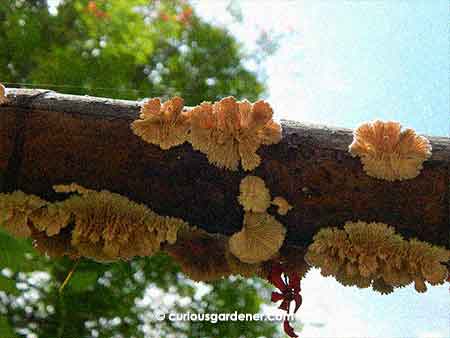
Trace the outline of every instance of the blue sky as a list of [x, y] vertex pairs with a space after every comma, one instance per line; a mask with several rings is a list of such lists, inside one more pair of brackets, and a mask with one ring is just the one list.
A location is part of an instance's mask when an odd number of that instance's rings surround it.
[[[277, 117], [308, 122], [354, 128], [362, 122], [377, 119], [398, 120], [405, 126], [430, 135], [450, 135], [450, 91], [449, 4], [448, 0], [377, 0], [367, 1], [321, 0], [299, 1], [251, 0], [239, 2], [245, 18], [243, 24], [234, 23], [226, 8], [229, 2], [224, 0], [203, 0], [194, 2], [198, 13], [209, 21], [225, 26], [250, 50], [254, 47], [254, 42], [262, 30], [285, 34], [277, 53], [265, 62], [267, 76], [268, 94], [267, 98], [274, 108]], [[387, 296], [381, 296], [371, 291], [342, 286], [332, 279], [321, 277], [317, 270], [312, 270], [303, 283], [304, 302], [298, 317], [306, 324], [301, 337], [416, 337], [425, 338], [450, 337], [449, 311], [450, 307], [449, 284], [430, 288], [426, 294], [417, 294], [410, 286]], [[276, 311], [274, 306], [265, 311]]]
[[197, 8], [204, 17], [227, 26], [246, 46], [251, 45], [261, 29], [287, 34], [278, 51], [265, 65], [268, 75], [269, 99], [278, 117], [354, 128], [361, 122], [377, 118], [397, 120], [419, 132], [437, 135], [450, 135], [449, 85], [449, 2], [440, 0], [330, 1], [249, 1], [240, 2], [244, 18], [244, 25], [232, 24], [229, 16], [223, 11], [229, 1], [196, 1]]

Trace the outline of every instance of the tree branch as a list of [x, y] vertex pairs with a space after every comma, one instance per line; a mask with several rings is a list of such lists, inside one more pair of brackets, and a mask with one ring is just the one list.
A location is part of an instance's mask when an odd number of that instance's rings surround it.
[[144, 142], [130, 131], [129, 123], [139, 116], [139, 102], [59, 94], [51, 91], [20, 89], [8, 89], [9, 103], [0, 107], [0, 171], [7, 180], [0, 189], [7, 190], [21, 189], [51, 199], [57, 198], [50, 187], [54, 184], [76, 182], [88, 188], [105, 189], [122, 194], [133, 200], [144, 203], [160, 214], [180, 217], [211, 232], [230, 234], [240, 230], [243, 212], [237, 201], [240, 180], [248, 174], [254, 174], [264, 179], [273, 196], [284, 196], [295, 207], [285, 216], [276, 216], [288, 229], [287, 245], [305, 245], [311, 242], [313, 235], [323, 226], [341, 226], [348, 220], [378, 221], [390, 224], [406, 237], [412, 237], [449, 247], [450, 201], [449, 183], [450, 163], [450, 139], [445, 137], [428, 137], [432, 144], [433, 154], [418, 177], [412, 180], [393, 182], [378, 180], [364, 174], [359, 160], [351, 157], [347, 150], [352, 138], [352, 130], [282, 121], [283, 138], [280, 144], [262, 147], [258, 152], [263, 158], [262, 164], [252, 172], [222, 170], [210, 165], [205, 155], [193, 150], [189, 143], [166, 151]]

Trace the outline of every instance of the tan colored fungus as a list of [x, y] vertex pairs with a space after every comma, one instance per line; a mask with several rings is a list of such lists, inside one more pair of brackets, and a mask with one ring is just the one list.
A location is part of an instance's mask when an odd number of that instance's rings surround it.
[[264, 180], [256, 176], [247, 176], [241, 181], [240, 186], [240, 194], [238, 198], [239, 202], [243, 207], [245, 211], [262, 212], [266, 211], [270, 205], [271, 198], [270, 193], [265, 184]]
[[75, 184], [55, 186], [55, 190], [62, 192], [78, 192], [65, 200], [53, 203], [46, 202], [33, 195], [27, 195], [20, 191], [9, 194], [0, 194], [1, 223], [6, 230], [17, 237], [33, 237], [36, 249], [51, 256], [87, 257], [94, 260], [103, 262], [121, 259], [129, 259], [135, 256], [149, 256], [160, 250], [160, 245], [164, 243], [175, 243], [178, 230], [189, 225], [183, 220], [171, 217], [164, 217], [158, 215], [145, 206], [131, 201], [125, 197], [108, 191], [97, 191], [84, 188]]
[[269, 104], [261, 100], [252, 104], [245, 100], [238, 103], [234, 97], [227, 97], [213, 104], [206, 102], [192, 109], [192, 127], [190, 141], [195, 149], [206, 154], [210, 163], [219, 167], [237, 171], [240, 159], [244, 170], [252, 170], [260, 164], [261, 158], [256, 152], [261, 145], [267, 145], [278, 143], [281, 139], [281, 126], [272, 120], [273, 112]]
[[373, 288], [382, 293], [389, 293], [392, 288], [404, 286], [414, 282], [417, 292], [424, 292], [426, 288], [425, 282], [435, 285], [444, 282], [447, 275], [446, 267], [442, 264], [450, 259], [450, 251], [415, 239], [407, 241], [397, 234], [393, 228], [383, 223], [367, 223], [359, 221], [346, 223], [343, 230], [336, 228], [323, 228], [314, 237], [314, 242], [309, 246], [306, 258], [309, 263], [320, 268], [323, 275], [333, 275], [339, 281], [345, 285], [356, 285], [360, 287], [368, 287], [372, 284]]
[[190, 114], [183, 111], [184, 103], [183, 99], [179, 97], [175, 97], [161, 104], [160, 98], [150, 99], [144, 103], [141, 109], [140, 119], [134, 121], [131, 125], [133, 132], [147, 142], [160, 146], [160, 148], [165, 150], [183, 143], [187, 141], [190, 128]]
[[261, 275], [263, 269], [261, 264], [251, 264], [245, 263], [240, 260], [232, 254], [227, 244], [225, 255], [227, 261], [230, 269], [233, 275], [239, 275], [243, 277], [249, 278]]
[[71, 245], [71, 235], [70, 231], [64, 231], [52, 236], [48, 236], [45, 232], [39, 231], [37, 229], [33, 229], [31, 236], [33, 243], [34, 248], [40, 253], [48, 256], [52, 258], [67, 256], [73, 259], [78, 259], [81, 255], [78, 249]]
[[413, 239], [410, 241], [406, 258], [408, 263], [408, 270], [415, 283], [416, 289], [420, 288], [426, 291], [426, 287], [424, 288], [420, 281], [426, 281], [432, 285], [442, 284], [446, 279], [448, 275], [446, 266], [440, 263], [446, 262], [450, 260], [450, 252], [442, 248]]
[[241, 231], [232, 235], [229, 240], [229, 245], [231, 253], [241, 260], [242, 262], [252, 264], [262, 262], [268, 260], [278, 252], [284, 240], [286, 234], [286, 230], [282, 224], [277, 221], [274, 217], [266, 213], [258, 213], [246, 212], [244, 216], [244, 224]]
[[59, 233], [62, 228], [66, 227], [69, 223], [71, 219], [71, 214], [65, 211], [63, 207], [63, 203], [54, 202], [56, 203], [50, 203], [43, 207], [31, 213], [30, 218], [34, 227], [41, 231], [45, 231], [48, 236], [53, 236]]
[[375, 121], [375, 122], [362, 124], [354, 133], [353, 143], [349, 147], [349, 152], [354, 156], [360, 156], [365, 172], [370, 176], [390, 181], [411, 179], [419, 175], [422, 168], [423, 162], [431, 156], [431, 146], [429, 142], [425, 137], [419, 136], [411, 129], [406, 129], [401, 132], [401, 124], [397, 122], [389, 122]]
[[372, 282], [372, 286], [373, 290], [385, 295], [392, 293], [394, 291], [394, 287], [385, 282], [383, 278], [378, 278]]
[[26, 194], [21, 191], [17, 191], [10, 194], [0, 194], [0, 226], [1, 226], [12, 235], [16, 237], [29, 237], [31, 234], [31, 229], [29, 225], [29, 218], [32, 213], [48, 203], [36, 196]]
[[6, 89], [3, 85], [3, 84], [0, 83], [0, 105], [1, 105], [7, 102]]
[[86, 249], [91, 245], [102, 247], [102, 255], [98, 256], [102, 261], [106, 258], [116, 259], [118, 258], [127, 259], [137, 256], [149, 256], [160, 250], [160, 243], [167, 242], [172, 243], [176, 241], [176, 234], [179, 228], [188, 224], [177, 218], [159, 216], [144, 205], [133, 202], [123, 196], [107, 191], [96, 191], [83, 189], [81, 191], [86, 190], [80, 195], [74, 195], [61, 203], [61, 207], [65, 213], [72, 215], [75, 224], [72, 233], [72, 245], [82, 247]]
[[87, 189], [76, 183], [70, 183], [72, 184], [64, 185], [54, 185], [53, 188], [55, 192], [62, 193], [72, 193], [85, 194], [91, 192], [95, 192], [95, 190]]
[[214, 235], [210, 234], [203, 230], [190, 227], [185, 227], [179, 231], [177, 243], [165, 245], [163, 250], [169, 254], [180, 266], [184, 274], [194, 281], [212, 281], [231, 275], [230, 267], [225, 257], [226, 247], [226, 240], [224, 236]]
[[278, 207], [278, 214], [282, 215], [286, 215], [288, 212], [288, 211], [292, 209], [292, 207], [287, 201], [287, 200], [280, 196], [276, 196], [272, 202], [272, 204]]

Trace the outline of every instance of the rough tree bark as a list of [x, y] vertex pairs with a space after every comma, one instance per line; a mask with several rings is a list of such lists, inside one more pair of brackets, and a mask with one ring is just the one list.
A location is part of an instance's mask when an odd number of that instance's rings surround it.
[[260, 148], [258, 152], [263, 158], [262, 164], [252, 172], [222, 170], [210, 165], [204, 154], [193, 150], [189, 143], [166, 151], [144, 142], [131, 131], [129, 125], [139, 115], [139, 103], [135, 102], [83, 96], [64, 95], [45, 90], [8, 89], [9, 103], [0, 107], [0, 174], [0, 191], [12, 191], [18, 189], [50, 199], [59, 198], [51, 189], [53, 184], [76, 182], [88, 188], [109, 190], [146, 204], [159, 214], [180, 217], [211, 232], [230, 234], [240, 230], [243, 212], [237, 201], [240, 180], [250, 173], [264, 178], [273, 196], [284, 196], [295, 207], [285, 216], [277, 216], [288, 229], [286, 245], [305, 245], [311, 242], [313, 235], [323, 226], [341, 226], [348, 220], [378, 221], [390, 224], [406, 237], [413, 237], [450, 248], [450, 178], [450, 139], [445, 137], [429, 137], [433, 147], [433, 157], [425, 163], [422, 173], [416, 179], [393, 183], [374, 179], [364, 174], [360, 161], [350, 156], [347, 149], [352, 140], [352, 130], [309, 125], [282, 120], [283, 138], [279, 144]]

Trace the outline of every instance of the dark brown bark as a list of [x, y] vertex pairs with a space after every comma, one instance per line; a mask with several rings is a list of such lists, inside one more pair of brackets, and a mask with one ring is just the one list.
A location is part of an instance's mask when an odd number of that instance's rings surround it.
[[0, 170], [3, 174], [3, 192], [19, 189], [51, 199], [58, 198], [51, 190], [51, 185], [75, 182], [92, 189], [105, 189], [122, 194], [133, 200], [144, 203], [160, 214], [180, 217], [211, 232], [230, 234], [239, 230], [242, 222], [243, 212], [237, 201], [240, 180], [250, 173], [264, 178], [273, 196], [284, 196], [295, 207], [285, 216], [276, 216], [288, 229], [287, 245], [304, 245], [310, 243], [314, 234], [323, 226], [341, 226], [348, 220], [378, 221], [392, 225], [403, 235], [450, 247], [450, 203], [449, 180], [450, 158], [450, 139], [445, 137], [429, 137], [433, 147], [433, 157], [425, 163], [422, 173], [416, 179], [399, 182], [387, 182], [366, 176], [359, 160], [351, 157], [347, 151], [352, 139], [352, 130], [308, 125], [290, 121], [282, 121], [283, 139], [279, 144], [263, 147], [258, 151], [263, 159], [262, 164], [252, 172], [222, 170], [210, 165], [204, 154], [194, 151], [188, 143], [167, 151], [144, 142], [130, 131], [129, 123], [139, 115], [139, 102], [57, 94], [55, 92], [40, 90], [9, 89], [9, 104], [0, 107]]

